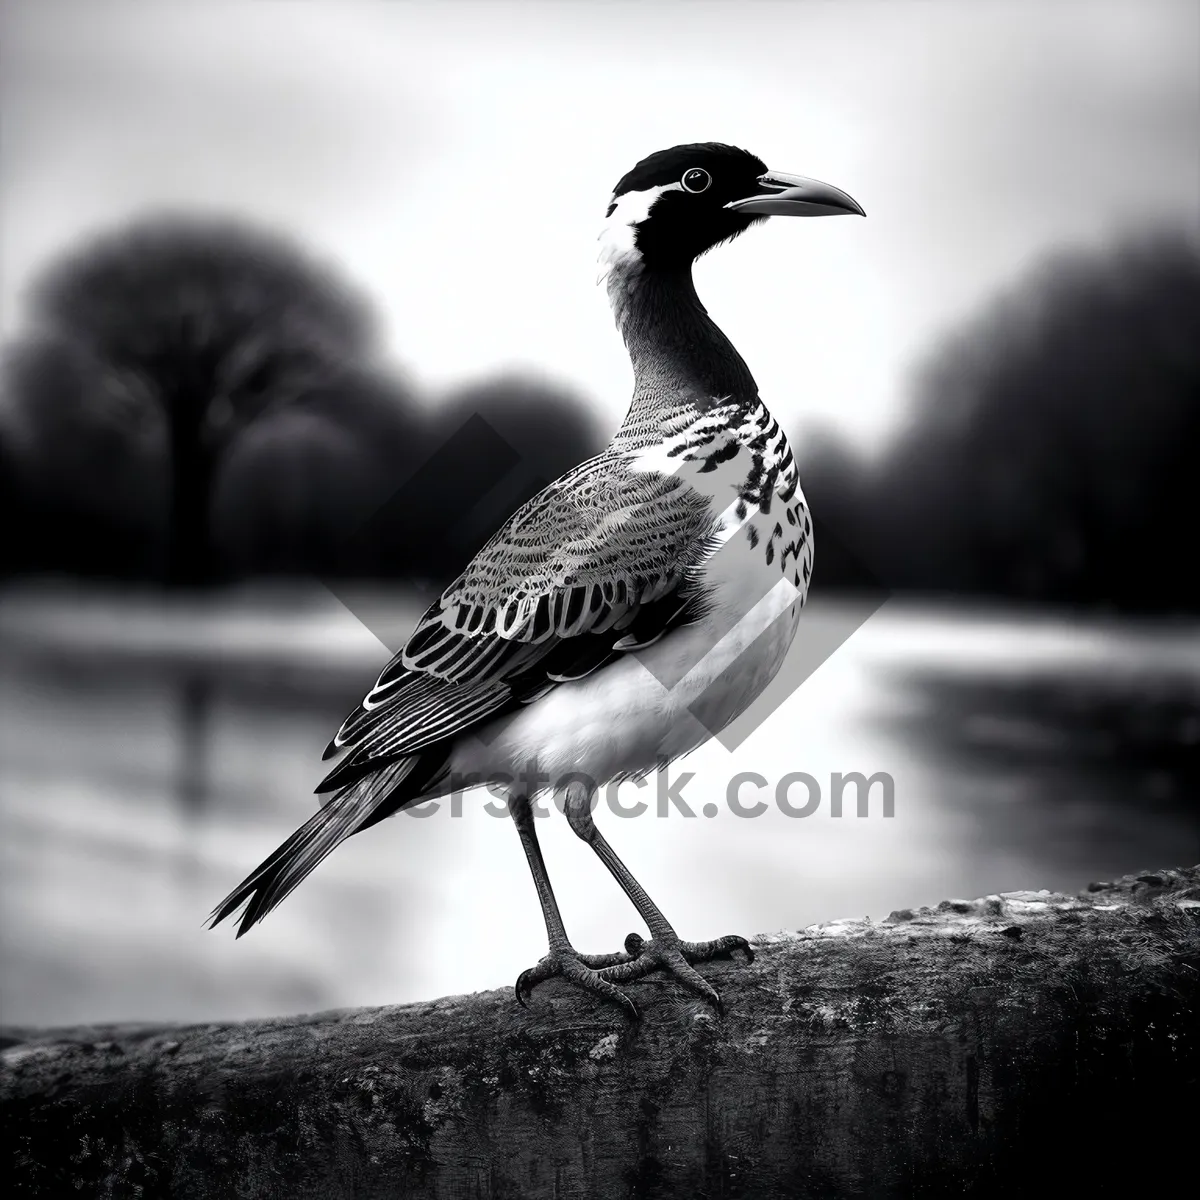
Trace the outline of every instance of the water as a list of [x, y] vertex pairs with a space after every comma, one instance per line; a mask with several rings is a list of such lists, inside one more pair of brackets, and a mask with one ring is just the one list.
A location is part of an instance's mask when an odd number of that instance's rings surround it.
[[[322, 747], [389, 653], [333, 596], [249, 595], [208, 610], [92, 594], [35, 592], [0, 597], [0, 1018], [13, 1024], [145, 1019], [201, 1020], [421, 999], [507, 984], [544, 952], [544, 931], [519, 843], [509, 821], [488, 815], [480, 792], [427, 816], [404, 814], [345, 844], [248, 938], [201, 928], [211, 906], [312, 812]], [[1090, 621], [1024, 613], [926, 609], [889, 602], [733, 753], [714, 741], [669, 771], [688, 810], [658, 817], [659, 783], [620, 789], [621, 802], [648, 801], [646, 814], [624, 819], [601, 807], [596, 821], [685, 937], [762, 932], [1024, 887], [1076, 890], [1091, 880], [1200, 860], [1200, 638], [1196, 627]], [[639, 923], [622, 892], [553, 811], [538, 827], [568, 927], [581, 950], [614, 950]], [[419, 612], [413, 598], [354, 595], [352, 607], [393, 644]], [[851, 787], [840, 818], [831, 812], [835, 772], [887, 773], [893, 784], [893, 816], [885, 815], [878, 781], [861, 816]], [[766, 784], [744, 783], [741, 798], [767, 807], [755, 818], [738, 817], [726, 801], [731, 779], [750, 771]], [[812, 778], [786, 791], [794, 806], [816, 798], [811, 816], [788, 816], [775, 801], [780, 781], [801, 771]], [[814, 604], [800, 632], [845, 619], [846, 608]]]

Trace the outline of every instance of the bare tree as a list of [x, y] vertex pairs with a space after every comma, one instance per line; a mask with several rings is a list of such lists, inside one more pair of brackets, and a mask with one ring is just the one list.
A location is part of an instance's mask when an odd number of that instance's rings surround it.
[[142, 219], [85, 244], [47, 269], [30, 294], [30, 319], [38, 335], [98, 365], [102, 378], [120, 380], [122, 392], [149, 397], [159, 410], [170, 469], [167, 579], [175, 586], [198, 586], [212, 580], [214, 566], [209, 522], [216, 462], [239, 430], [333, 380], [372, 349], [374, 330], [366, 304], [287, 239], [236, 220], [165, 215]]

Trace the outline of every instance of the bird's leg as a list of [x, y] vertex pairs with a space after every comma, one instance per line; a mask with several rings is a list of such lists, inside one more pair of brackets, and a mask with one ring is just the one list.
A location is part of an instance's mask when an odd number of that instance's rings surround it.
[[549, 943], [547, 955], [534, 967], [526, 970], [519, 976], [515, 988], [518, 1002], [525, 1007], [533, 987], [556, 974], [620, 1006], [632, 1020], [638, 1020], [640, 1015], [632, 1000], [599, 974], [597, 969], [628, 962], [629, 954], [584, 955], [575, 950], [568, 939], [539, 845], [530, 799], [523, 795], [510, 796], [509, 807], [527, 857], [545, 920]]
[[720, 994], [691, 965], [717, 958], [731, 958], [734, 950], [741, 950], [749, 963], [754, 954], [745, 938], [731, 934], [708, 942], [688, 942], [681, 939], [656, 905], [595, 826], [591, 811], [595, 793], [576, 786], [567, 790], [564, 805], [565, 813], [573, 831], [590, 846], [624, 890], [645, 922], [651, 935], [649, 942], [631, 933], [624, 944], [632, 959], [600, 969], [599, 975], [603, 980], [624, 983], [640, 978], [659, 968], [668, 970], [688, 986], [709, 1000], [721, 1012]]

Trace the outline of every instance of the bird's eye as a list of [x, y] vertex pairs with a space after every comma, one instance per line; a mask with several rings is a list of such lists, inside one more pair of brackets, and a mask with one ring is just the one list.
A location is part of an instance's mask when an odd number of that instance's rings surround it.
[[681, 180], [681, 185], [684, 190], [690, 193], [701, 193], [708, 189], [712, 181], [711, 176], [708, 171], [702, 168], [692, 168], [685, 172]]

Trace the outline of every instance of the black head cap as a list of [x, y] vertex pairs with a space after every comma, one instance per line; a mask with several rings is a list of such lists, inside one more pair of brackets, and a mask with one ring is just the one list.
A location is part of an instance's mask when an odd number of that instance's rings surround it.
[[645, 157], [617, 183], [608, 212], [609, 217], [619, 208], [622, 196], [668, 187], [651, 205], [648, 214], [635, 225], [635, 243], [647, 265], [686, 265], [699, 255], [748, 228], [762, 217], [730, 211], [724, 205], [755, 193], [758, 177], [767, 171], [766, 163], [747, 151], [726, 144], [710, 142], [679, 145]]

